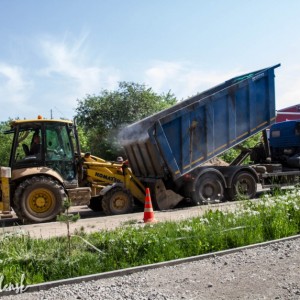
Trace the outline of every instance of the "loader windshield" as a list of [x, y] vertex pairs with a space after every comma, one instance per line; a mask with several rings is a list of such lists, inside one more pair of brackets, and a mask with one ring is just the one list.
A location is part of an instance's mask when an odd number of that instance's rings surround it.
[[75, 162], [74, 154], [74, 150], [70, 135], [67, 126], [58, 124], [47, 124], [45, 132], [45, 142], [46, 146], [45, 155], [45, 159], [46, 165], [50, 167], [55, 170], [62, 175], [64, 179], [71, 180], [75, 178], [74, 160]]

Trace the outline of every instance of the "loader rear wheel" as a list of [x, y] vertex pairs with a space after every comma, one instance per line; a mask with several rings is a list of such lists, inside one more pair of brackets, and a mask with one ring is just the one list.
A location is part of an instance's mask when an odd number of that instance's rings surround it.
[[232, 183], [232, 186], [227, 192], [230, 201], [231, 200], [235, 200], [240, 198], [243, 199], [243, 198], [250, 199], [255, 197], [257, 190], [257, 185], [256, 180], [252, 174], [244, 171], [245, 172], [240, 172], [234, 176]]
[[217, 174], [211, 173], [205, 173], [198, 178], [196, 185], [196, 189], [194, 195], [192, 199], [194, 203], [198, 205], [206, 203], [213, 203], [217, 201], [221, 201], [223, 199], [224, 189], [221, 179], [219, 178]]
[[114, 187], [105, 194], [102, 199], [102, 206], [103, 210], [106, 215], [114, 215], [130, 213], [133, 211], [134, 203], [133, 198], [129, 191], [126, 190], [121, 187]]
[[14, 200], [14, 209], [17, 215], [23, 222], [28, 223], [37, 223], [50, 221], [56, 218], [57, 215], [63, 211], [63, 204], [67, 197], [65, 192], [62, 186], [56, 181], [49, 177], [43, 176], [36, 176], [27, 179], [21, 183], [20, 183], [15, 192], [13, 202]]

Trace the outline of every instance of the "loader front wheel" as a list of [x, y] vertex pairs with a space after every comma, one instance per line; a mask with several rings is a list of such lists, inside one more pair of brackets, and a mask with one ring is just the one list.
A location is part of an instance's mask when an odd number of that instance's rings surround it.
[[20, 183], [15, 192], [13, 202], [14, 200], [14, 209], [17, 215], [23, 222], [28, 223], [37, 223], [50, 221], [55, 219], [57, 215], [63, 211], [63, 204], [67, 197], [65, 192], [62, 186], [56, 181], [49, 177], [43, 176], [36, 176], [27, 179], [21, 183]]
[[129, 191], [126, 190], [121, 187], [114, 187], [105, 194], [102, 199], [102, 206], [103, 210], [106, 215], [116, 215], [130, 213], [133, 211], [134, 203], [133, 198]]

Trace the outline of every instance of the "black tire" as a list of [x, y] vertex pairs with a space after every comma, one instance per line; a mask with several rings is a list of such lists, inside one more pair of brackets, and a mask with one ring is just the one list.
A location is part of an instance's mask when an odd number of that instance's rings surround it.
[[19, 184], [15, 192], [13, 201], [14, 203], [14, 209], [18, 217], [25, 223], [39, 223], [54, 220], [64, 209], [63, 205], [67, 197], [63, 187], [56, 181], [50, 177], [42, 176], [36, 176], [27, 179]]
[[221, 179], [217, 174], [211, 173], [205, 173], [199, 177], [196, 183], [195, 193], [194, 194], [192, 198], [194, 204], [199, 205], [206, 203], [213, 203], [217, 201], [222, 201], [224, 192], [224, 189], [223, 184]]
[[102, 196], [98, 196], [96, 197], [92, 197], [90, 201], [90, 204], [88, 206], [90, 209], [96, 212], [98, 212], [103, 211], [102, 204]]
[[130, 213], [133, 211], [134, 203], [133, 198], [131, 194], [128, 190], [123, 189], [122, 187], [114, 187], [105, 194], [102, 199], [102, 206], [103, 210], [106, 215], [116, 215]]
[[257, 185], [255, 177], [251, 173], [246, 171], [242, 171], [242, 172], [237, 173], [233, 179], [231, 188], [227, 189], [227, 193], [229, 200], [246, 199], [250, 199], [255, 197], [257, 192]]

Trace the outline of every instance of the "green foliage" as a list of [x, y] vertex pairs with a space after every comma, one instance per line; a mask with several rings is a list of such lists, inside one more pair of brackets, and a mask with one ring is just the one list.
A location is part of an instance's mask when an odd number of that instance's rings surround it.
[[[260, 141], [261, 143], [261, 133], [259, 133], [251, 137], [237, 146], [230, 149], [221, 155], [221, 159], [228, 163], [232, 162], [241, 152], [242, 147], [243, 148], [248, 148], [246, 149], [252, 148], [258, 144]], [[246, 160], [245, 163], [249, 163], [249, 160]]]
[[70, 200], [66, 200], [65, 202], [64, 200], [64, 205], [65, 213], [63, 213], [56, 217], [59, 222], [62, 222], [68, 225], [68, 224], [73, 223], [79, 220], [80, 218], [79, 214], [74, 215], [69, 213], [69, 209], [71, 206], [71, 202]]
[[89, 140], [88, 142], [88, 137], [85, 133], [82, 127], [81, 126], [77, 126], [78, 138], [79, 136], [81, 151], [84, 152], [88, 152], [89, 150], [89, 145], [88, 147]]
[[0, 125], [0, 142], [1, 140], [0, 147], [0, 166], [8, 166], [9, 164], [9, 162], [11, 147], [13, 136], [12, 134], [4, 134], [4, 131], [9, 129], [9, 121], [5, 122], [1, 122]]
[[266, 195], [259, 201], [246, 201], [240, 202], [240, 207], [236, 212], [209, 211], [202, 216], [193, 218], [178, 222], [168, 222], [153, 224], [147, 224], [143, 227], [133, 224], [124, 225], [116, 230], [98, 232], [88, 235], [81, 233], [81, 239], [73, 239], [71, 256], [68, 251], [68, 245], [65, 237], [53, 238], [48, 240], [34, 239], [19, 232], [0, 235], [0, 269], [5, 278], [5, 282], [17, 282], [23, 273], [27, 284], [85, 275], [175, 259], [217, 251], [256, 243], [293, 235], [300, 233], [300, 190], [295, 190], [289, 193], [273, 196]]
[[61, 215], [57, 216], [57, 221], [61, 222], [66, 224], [67, 228], [67, 232], [68, 248], [68, 252], [70, 256], [71, 254], [71, 240], [70, 227], [70, 223], [72, 223], [76, 222], [80, 219], [80, 215], [78, 213], [74, 215], [69, 213], [69, 209], [71, 206], [71, 202], [69, 199], [64, 201], [64, 206], [65, 212], [60, 214]]
[[118, 132], [122, 127], [132, 123], [170, 106], [176, 103], [176, 98], [170, 92], [166, 94], [160, 95], [156, 94], [152, 89], [140, 84], [128, 82], [120, 82], [117, 90], [113, 91], [104, 90], [98, 95], [87, 95], [83, 100], [78, 100], [77, 113], [78, 124], [82, 127], [90, 146], [89, 151], [96, 155], [109, 160], [113, 160], [119, 155], [124, 154], [118, 140]]

